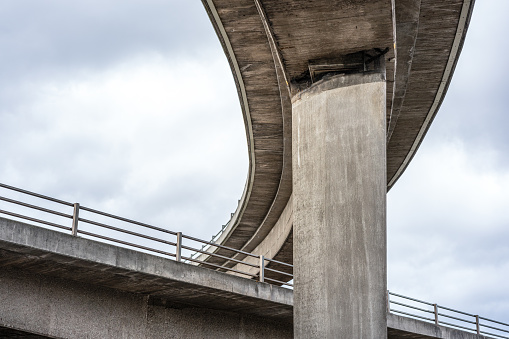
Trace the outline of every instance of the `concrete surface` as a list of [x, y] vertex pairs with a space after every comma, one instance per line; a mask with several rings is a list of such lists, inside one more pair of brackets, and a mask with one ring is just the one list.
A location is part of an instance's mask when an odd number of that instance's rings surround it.
[[432, 338], [449, 339], [487, 339], [492, 337], [489, 337], [475, 334], [443, 326], [438, 326], [434, 324], [392, 314], [387, 314], [387, 323], [389, 339], [428, 339]]
[[[284, 253], [283, 257], [278, 256], [291, 233], [293, 226], [293, 200], [291, 196], [287, 205], [281, 214], [279, 219], [271, 230], [258, 246], [250, 252], [258, 256], [262, 255], [266, 258], [272, 258], [287, 263], [293, 262], [292, 254], [294, 249], [290, 247], [288, 253]], [[254, 274], [259, 274], [259, 269], [255, 267], [240, 264], [236, 264], [233, 268]], [[257, 258], [247, 256], [242, 260], [245, 262], [257, 265], [259, 264], [259, 259]], [[279, 274], [280, 275], [275, 274], [274, 279], [287, 282], [292, 279], [290, 277]], [[280, 265], [277, 269], [291, 274], [294, 271], [289, 267]], [[266, 277], [271, 278], [271, 271], [265, 272]], [[275, 266], [267, 261], [266, 267]]]
[[[0, 271], [4, 274], [8, 271], [26, 273], [26, 277], [39, 276], [69, 282], [70, 287], [74, 281], [79, 285], [88, 286], [88, 290], [93, 290], [92, 286], [109, 289], [114, 293], [122, 294], [122, 300], [132, 302], [140, 309], [142, 303], [149, 302], [138, 298], [149, 296], [152, 303], [156, 303], [170, 308], [193, 309], [207, 309], [214, 314], [218, 312], [233, 312], [242, 319], [253, 317], [263, 319], [263, 322], [277, 322], [291, 327], [293, 294], [291, 290], [230, 275], [123, 248], [69, 235], [7, 219], [0, 218]], [[0, 312], [0, 326], [6, 326], [5, 319], [11, 312], [5, 309]], [[78, 294], [86, 296], [88, 292], [76, 290]], [[33, 299], [36, 304], [41, 303], [34, 294]], [[31, 303], [27, 302], [21, 307], [25, 308]], [[20, 286], [29, 283], [19, 282]]]
[[2, 298], [0, 305], [0, 325], [59, 338], [127, 338], [283, 338], [292, 338], [291, 324], [241, 313], [191, 307], [176, 307], [161, 300], [147, 295], [125, 292], [69, 280], [35, 274], [18, 270], [1, 270], [0, 275], [0, 294]]
[[[474, 0], [383, 0], [363, 1], [341, 0], [334, 1], [314, 0], [202, 0], [229, 62], [237, 89], [245, 123], [250, 163], [246, 188], [237, 209], [219, 240], [220, 244], [251, 252], [262, 241], [278, 219], [292, 193], [291, 103], [289, 94], [311, 83], [309, 64], [375, 48], [390, 50], [385, 54], [387, 86], [386, 90], [387, 148], [387, 184], [389, 190], [403, 172], [417, 150], [442, 102], [459, 56], [474, 5]], [[225, 261], [209, 258], [220, 265]]]
[[294, 338], [386, 338], [386, 186], [385, 153], [386, 149], [385, 118], [385, 72], [380, 73], [341, 75], [318, 82], [293, 98], [293, 141], [294, 257]]
[[[293, 291], [189, 265], [176, 263], [171, 260], [92, 241], [6, 219], [0, 219], [0, 338], [31, 339], [60, 338], [292, 338]], [[387, 318], [388, 339], [427, 339], [432, 338], [455, 339], [479, 339], [485, 337], [390, 314]]]

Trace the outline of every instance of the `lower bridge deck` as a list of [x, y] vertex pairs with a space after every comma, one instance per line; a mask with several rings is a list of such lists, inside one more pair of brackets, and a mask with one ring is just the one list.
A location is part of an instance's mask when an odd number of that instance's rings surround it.
[[[291, 338], [293, 334], [293, 290], [195, 266], [140, 252], [58, 232], [12, 220], [0, 218], [0, 294], [3, 300], [0, 304], [0, 338], [190, 338], [195, 337], [218, 338]], [[393, 314], [387, 314], [388, 337], [392, 339], [413, 338], [431, 338], [470, 339], [487, 337]]]

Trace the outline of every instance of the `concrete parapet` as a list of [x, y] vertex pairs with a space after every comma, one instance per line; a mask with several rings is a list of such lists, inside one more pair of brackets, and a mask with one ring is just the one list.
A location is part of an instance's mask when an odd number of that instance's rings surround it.
[[415, 319], [400, 316], [393, 314], [387, 314], [387, 323], [389, 339], [429, 339], [433, 338], [448, 339], [489, 339], [492, 337], [488, 337], [455, 329], [426, 322]]
[[[11, 220], [0, 218], [0, 295], [9, 297], [0, 305], [0, 326], [9, 327], [64, 338], [173, 338], [208, 337], [205, 333], [222, 327], [229, 328], [221, 338], [251, 338], [262, 337], [266, 329], [268, 337], [281, 338], [291, 337], [293, 292], [286, 289], [171, 260], [38, 227]], [[172, 336], [165, 336], [154, 333], [170, 327], [167, 331]], [[181, 326], [180, 333], [196, 333], [190, 336], [176, 334]], [[90, 330], [101, 334], [87, 336]]]

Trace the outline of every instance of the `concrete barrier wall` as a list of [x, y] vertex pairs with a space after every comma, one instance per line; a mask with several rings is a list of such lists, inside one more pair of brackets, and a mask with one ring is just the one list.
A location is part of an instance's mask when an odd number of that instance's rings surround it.
[[433, 338], [444, 339], [492, 339], [492, 337], [471, 333], [457, 329], [441, 326], [411, 318], [400, 316], [393, 314], [387, 314], [388, 339], [429, 339]]
[[143, 295], [120, 291], [57, 278], [27, 273], [19, 270], [4, 270], [0, 271], [0, 294], [2, 298], [0, 305], [0, 326], [8, 327], [52, 337], [63, 338], [292, 338], [292, 325], [250, 315], [208, 309], [177, 306]]

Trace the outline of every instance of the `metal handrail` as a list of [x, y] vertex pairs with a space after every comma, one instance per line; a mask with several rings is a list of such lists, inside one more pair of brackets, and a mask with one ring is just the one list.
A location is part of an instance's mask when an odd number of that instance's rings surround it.
[[[0, 209], [0, 213], [14, 217], [61, 229], [70, 232], [74, 236], [83, 235], [123, 245], [172, 258], [176, 261], [184, 263], [191, 262], [256, 279], [260, 282], [266, 282], [284, 286], [294, 286], [290, 282], [265, 277], [266, 272], [272, 272], [294, 278], [291, 273], [266, 267], [266, 263], [280, 264], [293, 269], [293, 265], [273, 259], [214, 243], [214, 240], [208, 241], [144, 223], [121, 217], [86, 207], [81, 206], [77, 203], [71, 203], [0, 183], [0, 187], [73, 208], [73, 214], [63, 213], [32, 204], [0, 196], [0, 200], [12, 204], [22, 206], [26, 208], [72, 220], [72, 227], [66, 226], [31, 216]], [[438, 325], [445, 325], [462, 329], [479, 334], [487, 335], [503, 339], [509, 339], [509, 336], [485, 331], [489, 329], [503, 333], [509, 333], [509, 324], [435, 304], [387, 291], [387, 307], [388, 311], [434, 323]], [[153, 241], [165, 246], [174, 247], [175, 253], [169, 251], [84, 230], [79, 228], [79, 222], [90, 224], [103, 229], [107, 229], [129, 235], [134, 237]], [[258, 269], [258, 273], [248, 272], [197, 259], [192, 256], [182, 256], [182, 249], [189, 250], [234, 262], [238, 264]], [[78, 217], [80, 210], [105, 217], [121, 221], [139, 227], [135, 231], [121, 228], [97, 221]], [[207, 246], [220, 248], [239, 254], [258, 259], [258, 264], [251, 263], [233, 258], [231, 258], [204, 250]], [[144, 229], [160, 232], [177, 238], [175, 242], [142, 233]], [[418, 314], [391, 308], [391, 304], [413, 310], [434, 314], [434, 319], [424, 317]], [[399, 301], [391, 300], [391, 296], [433, 307], [433, 311], [425, 309]], [[205, 244], [199, 249], [183, 244], [183, 239]], [[443, 310], [464, 316], [473, 317], [473, 321], [438, 312]], [[462, 323], [461, 325], [443, 321], [442, 317], [452, 319]], [[475, 328], [467, 327], [473, 324]]]
[[[251, 253], [214, 243], [214, 238], [211, 242], [187, 235], [119, 216], [82, 206], [78, 203], [72, 203], [4, 184], [0, 183], [0, 188], [6, 189], [73, 208], [73, 214], [68, 214], [25, 202], [0, 196], [0, 200], [5, 202], [41, 212], [73, 220], [71, 228], [54, 222], [11, 211], [0, 209], [0, 214], [3, 214], [68, 231], [74, 236], [83, 235], [153, 253], [171, 258], [178, 262], [189, 263], [195, 263], [252, 278], [256, 278], [261, 282], [268, 282], [280, 285], [293, 286], [287, 282], [265, 277], [265, 270], [286, 275], [293, 278], [291, 274], [265, 267], [265, 262], [272, 262], [292, 267], [292, 265]], [[182, 249], [193, 251], [197, 253], [205, 253], [210, 256], [225, 259], [229, 262], [233, 262], [253, 268], [258, 269], [258, 273], [248, 272], [196, 259], [191, 256], [182, 256]], [[203, 250], [208, 245], [258, 259], [258, 264], [255, 264]], [[136, 226], [135, 230], [122, 228], [87, 218], [80, 217], [80, 211], [84, 211], [94, 215], [105, 217]], [[109, 230], [134, 237], [138, 242], [118, 238], [80, 228], [80, 224], [88, 224], [103, 229]], [[175, 242], [162, 238], [144, 233], [144, 229], [158, 232], [177, 237]], [[169, 246], [174, 248], [174, 252], [140, 243], [139, 239], [156, 242], [161, 246]], [[203, 244], [201, 250], [183, 243], [183, 239]]]
[[274, 259], [266, 258], [267, 261], [273, 262], [279, 264], [286, 265], [284, 266], [292, 267], [293, 269], [293, 265], [288, 263], [282, 262]]
[[[215, 247], [221, 248], [229, 250], [233, 250], [238, 253], [253, 257], [258, 257], [257, 255], [247, 252], [241, 250], [233, 249], [230, 247], [229, 247], [222, 245], [216, 244], [212, 242], [199, 239], [191, 236], [184, 235], [182, 236], [188, 239], [203, 243], [210, 246]], [[210, 252], [207, 252], [207, 254], [210, 254]]]
[[[407, 316], [412, 317], [430, 322], [434, 322], [437, 325], [445, 325], [449, 327], [457, 328], [478, 334], [488, 335], [496, 338], [509, 339], [509, 336], [505, 336], [501, 334], [488, 332], [484, 330], [485, 328], [505, 333], [509, 333], [509, 324], [503, 322], [497, 321], [469, 313], [427, 302], [417, 299], [394, 293], [387, 291], [387, 306], [388, 312], [403, 314]], [[433, 307], [433, 311], [421, 308], [414, 305], [406, 304], [400, 300], [396, 301], [391, 299], [391, 296], [411, 301], [415, 303], [422, 304]], [[422, 312], [434, 314], [434, 319], [427, 318], [415, 313], [411, 313], [406, 309], [414, 309]], [[453, 319], [459, 322], [457, 323], [451, 323], [443, 320], [443, 318]], [[405, 311], [398, 309], [390, 308], [394, 305], [405, 307]], [[474, 319], [464, 319], [464, 317], [454, 316], [458, 314], [462, 316], [472, 317]], [[445, 310], [453, 314], [445, 314], [438, 311], [441, 310]], [[504, 327], [496, 327], [492, 324], [502, 325]], [[492, 323], [489, 326], [486, 322]], [[470, 325], [474, 324], [475, 328]]]
[[47, 200], [65, 205], [69, 206], [73, 206], [73, 204], [72, 203], [57, 199], [47, 196], [36, 193], [18, 188], [4, 184], [0, 183], [0, 187], [15, 191], [29, 195], [37, 197], [42, 199]]
[[0, 214], [4, 214], [23, 219], [40, 223], [57, 228], [66, 230], [70, 231], [73, 229], [70, 227], [65, 227], [65, 226], [50, 222], [41, 220], [39, 219], [26, 216], [11, 212], [3, 210], [0, 209]]

